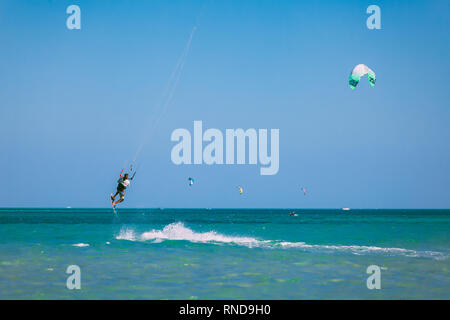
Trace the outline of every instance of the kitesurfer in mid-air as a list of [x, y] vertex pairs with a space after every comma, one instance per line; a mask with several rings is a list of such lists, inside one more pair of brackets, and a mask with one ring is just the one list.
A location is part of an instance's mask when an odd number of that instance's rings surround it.
[[[112, 192], [110, 196], [111, 198], [112, 205], [115, 206], [119, 203], [123, 202], [124, 200], [124, 194], [126, 189], [130, 184], [130, 180], [133, 180], [134, 176], [134, 174], [129, 180], [129, 176], [127, 172], [122, 176], [123, 169], [121, 173], [120, 172], [120, 177], [118, 181], [118, 184], [116, 192], [114, 196], [113, 197]], [[120, 197], [119, 201], [114, 202], [116, 197], [119, 193]]]

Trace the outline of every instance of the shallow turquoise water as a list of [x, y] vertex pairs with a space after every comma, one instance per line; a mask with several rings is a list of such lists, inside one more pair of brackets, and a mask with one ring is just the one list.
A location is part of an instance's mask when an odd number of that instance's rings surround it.
[[[450, 299], [449, 247], [450, 210], [296, 210], [298, 216], [288, 216], [289, 210], [252, 210], [230, 209], [215, 210], [195, 209], [120, 209], [115, 217], [109, 209], [0, 209], [0, 299]], [[77, 264], [81, 269], [81, 290], [66, 289], [66, 267]], [[370, 290], [366, 288], [367, 268], [370, 264], [381, 267], [381, 290]]]

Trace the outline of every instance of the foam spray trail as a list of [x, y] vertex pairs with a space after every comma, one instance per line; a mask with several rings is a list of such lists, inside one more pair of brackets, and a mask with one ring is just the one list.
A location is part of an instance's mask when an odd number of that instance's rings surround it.
[[184, 226], [183, 222], [176, 222], [166, 226], [161, 230], [152, 230], [138, 235], [134, 230], [126, 228], [122, 229], [116, 239], [120, 240], [139, 241], [147, 241], [151, 240], [154, 242], [159, 242], [162, 240], [181, 240], [202, 243], [228, 243], [242, 245], [250, 247], [253, 245], [259, 245], [266, 242], [251, 237], [229, 236], [218, 233], [214, 231], [202, 232], [196, 232]]
[[170, 75], [169, 79], [162, 96], [161, 102], [157, 104], [156, 113], [152, 120], [149, 131], [149, 134], [144, 137], [143, 141], [139, 147], [133, 159], [132, 164], [134, 164], [139, 156], [143, 148], [149, 139], [153, 134], [166, 110], [172, 100], [180, 79], [191, 46], [192, 40], [197, 29], [197, 25], [195, 25], [191, 32], [187, 43], [178, 61], [176, 66]]
[[445, 260], [449, 258], [448, 254], [442, 252], [430, 251], [420, 251], [411, 249], [357, 245], [322, 245], [308, 244], [304, 242], [289, 242], [278, 240], [261, 240], [256, 238], [250, 237], [230, 235], [225, 235], [212, 230], [207, 232], [196, 232], [184, 226], [183, 222], [178, 222], [167, 225], [161, 230], [153, 230], [139, 234], [131, 229], [123, 228], [116, 237], [117, 240], [140, 241], [144, 242], [149, 240], [153, 243], [160, 243], [167, 240], [174, 241], [188, 241], [194, 243], [225, 244], [243, 246], [250, 248], [289, 249], [295, 249], [310, 252], [318, 252], [331, 254], [336, 253], [349, 253], [355, 255], [375, 255], [398, 256], [427, 258], [437, 260]]

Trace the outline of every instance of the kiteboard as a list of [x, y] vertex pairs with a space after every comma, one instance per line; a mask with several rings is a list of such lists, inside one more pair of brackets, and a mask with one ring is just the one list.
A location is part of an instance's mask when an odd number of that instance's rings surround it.
[[111, 192], [110, 197], [111, 203], [114, 214], [116, 214], [116, 212], [114, 202], [112, 193]]

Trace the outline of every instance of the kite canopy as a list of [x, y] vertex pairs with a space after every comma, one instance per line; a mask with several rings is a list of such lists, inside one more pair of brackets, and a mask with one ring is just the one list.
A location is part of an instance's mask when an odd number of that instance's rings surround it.
[[303, 186], [301, 189], [305, 196], [306, 196], [307, 191], [306, 190]]
[[355, 66], [351, 73], [349, 77], [349, 86], [353, 89], [355, 89], [359, 82], [362, 76], [367, 75], [368, 80], [371, 87], [374, 87], [376, 81], [376, 77], [374, 72], [364, 64], [357, 64], [359, 65]]
[[194, 179], [190, 177], [188, 179], [190, 187], [191, 186], [194, 184]]

